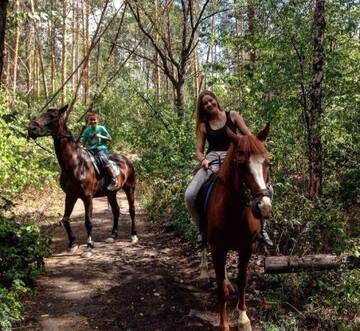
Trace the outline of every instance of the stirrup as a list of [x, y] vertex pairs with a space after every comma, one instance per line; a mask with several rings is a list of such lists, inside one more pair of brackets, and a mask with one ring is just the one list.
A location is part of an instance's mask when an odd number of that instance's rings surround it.
[[113, 178], [111, 182], [107, 187], [107, 190], [112, 191], [116, 190], [117, 188], [117, 183], [115, 178]]

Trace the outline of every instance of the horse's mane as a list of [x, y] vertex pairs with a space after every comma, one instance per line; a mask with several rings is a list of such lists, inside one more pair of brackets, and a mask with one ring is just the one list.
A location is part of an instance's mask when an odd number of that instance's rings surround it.
[[243, 136], [239, 136], [239, 138], [235, 143], [233, 142], [228, 149], [226, 157], [218, 173], [218, 176], [223, 179], [224, 182], [226, 182], [230, 173], [232, 161], [233, 160], [235, 151], [240, 151], [248, 155], [259, 155], [263, 156], [267, 159], [267, 151], [263, 143], [254, 135], [245, 135]]
[[267, 151], [263, 143], [254, 135], [245, 135], [240, 138], [238, 144], [238, 149], [243, 152], [246, 153], [258, 155], [267, 156]]

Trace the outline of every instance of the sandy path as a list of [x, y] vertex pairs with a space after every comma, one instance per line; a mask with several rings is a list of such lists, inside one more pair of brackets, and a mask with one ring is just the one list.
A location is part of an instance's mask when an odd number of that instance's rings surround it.
[[[126, 331], [141, 330], [157, 331], [168, 330], [217, 330], [216, 295], [214, 289], [214, 282], [205, 288], [200, 288], [194, 280], [196, 276], [199, 258], [190, 245], [183, 243], [171, 233], [159, 233], [146, 223], [140, 209], [137, 207], [137, 228], [140, 240], [136, 246], [130, 243], [130, 219], [125, 195], [120, 194], [118, 198], [122, 212], [119, 224], [119, 239], [112, 243], [105, 242], [111, 231], [111, 212], [105, 199], [94, 199], [94, 207], [93, 238], [95, 242], [95, 249], [90, 257], [83, 257], [84, 246], [80, 247], [73, 255], [67, 251], [67, 241], [64, 229], [58, 226], [51, 230], [53, 255], [46, 260], [46, 272], [36, 280], [35, 295], [26, 301], [26, 318], [23, 324], [15, 328], [22, 330], [122, 330]], [[85, 244], [86, 233], [83, 221], [83, 204], [77, 202], [72, 218], [73, 231], [79, 243]], [[233, 295], [229, 305], [234, 307], [237, 298]], [[254, 309], [250, 308], [249, 315], [255, 315]]]

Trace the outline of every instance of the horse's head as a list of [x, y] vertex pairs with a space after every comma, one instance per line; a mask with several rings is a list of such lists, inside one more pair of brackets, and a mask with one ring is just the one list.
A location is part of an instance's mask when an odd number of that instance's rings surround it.
[[68, 108], [68, 104], [59, 108], [50, 108], [44, 113], [39, 116], [32, 119], [28, 126], [28, 137], [35, 139], [38, 137], [51, 135], [56, 134], [60, 126], [65, 122], [65, 118], [64, 114]]
[[256, 135], [252, 135], [240, 136], [236, 135], [229, 130], [228, 133], [233, 142], [233, 146], [229, 156], [228, 162], [232, 163], [231, 168], [237, 170], [238, 177], [243, 184], [250, 190], [252, 198], [252, 206], [256, 208], [257, 206], [262, 218], [268, 218], [270, 215], [271, 207], [270, 192], [267, 184], [269, 180], [269, 165], [267, 155], [267, 151], [264, 144], [269, 132], [269, 123]]

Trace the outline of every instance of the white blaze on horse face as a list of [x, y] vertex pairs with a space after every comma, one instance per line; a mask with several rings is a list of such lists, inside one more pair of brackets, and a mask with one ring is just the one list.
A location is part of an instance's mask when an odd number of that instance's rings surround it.
[[[261, 190], [265, 190], [267, 189], [263, 174], [263, 163], [265, 160], [264, 156], [258, 155], [251, 155], [249, 161], [249, 165], [250, 171], [252, 174], [256, 183]], [[263, 207], [268, 208], [272, 207], [271, 206], [271, 201], [269, 197], [263, 197], [259, 205], [260, 209]]]

